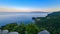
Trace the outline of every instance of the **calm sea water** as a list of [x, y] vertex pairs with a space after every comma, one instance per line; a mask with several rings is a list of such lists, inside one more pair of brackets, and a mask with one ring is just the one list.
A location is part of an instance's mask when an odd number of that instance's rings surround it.
[[23, 22], [27, 24], [28, 23], [32, 22], [32, 17], [43, 17], [48, 16], [46, 15], [50, 13], [44, 12], [35, 13], [33, 12], [23, 12], [25, 13], [21, 12], [0, 12], [0, 26], [3, 25], [5, 25], [11, 23], [17, 23], [15, 22], [19, 23]]

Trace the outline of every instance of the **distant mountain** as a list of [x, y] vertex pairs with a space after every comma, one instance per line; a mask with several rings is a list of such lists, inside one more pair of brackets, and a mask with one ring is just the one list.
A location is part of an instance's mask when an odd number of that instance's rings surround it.
[[49, 12], [37, 11], [33, 11], [30, 13], [49, 13]]

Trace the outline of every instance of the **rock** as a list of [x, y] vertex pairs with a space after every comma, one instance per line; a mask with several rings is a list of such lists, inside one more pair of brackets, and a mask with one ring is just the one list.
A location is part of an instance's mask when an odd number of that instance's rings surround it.
[[0, 30], [0, 34], [2, 34], [2, 30]]
[[11, 32], [8, 34], [20, 34], [17, 32]]
[[10, 32], [7, 30], [2, 30], [2, 34], [8, 34]]
[[46, 30], [44, 30], [38, 33], [39, 34], [51, 34]]

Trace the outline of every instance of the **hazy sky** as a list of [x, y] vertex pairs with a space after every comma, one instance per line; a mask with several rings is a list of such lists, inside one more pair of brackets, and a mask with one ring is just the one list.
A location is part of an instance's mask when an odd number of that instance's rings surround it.
[[0, 12], [25, 12], [38, 11], [42, 11], [46, 12], [55, 11], [59, 11], [60, 9], [60, 0], [0, 0]]

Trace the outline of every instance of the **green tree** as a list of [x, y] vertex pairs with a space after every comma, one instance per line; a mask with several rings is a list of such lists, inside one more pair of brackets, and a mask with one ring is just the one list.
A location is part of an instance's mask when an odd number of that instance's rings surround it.
[[12, 24], [8, 24], [1, 28], [4, 30], [6, 30], [13, 31], [14, 27], [18, 26], [17, 25], [17, 23], [10, 23]]
[[26, 28], [26, 30], [28, 33], [29, 34], [37, 34], [40, 30], [35, 24], [31, 23], [32, 24], [28, 24]]

